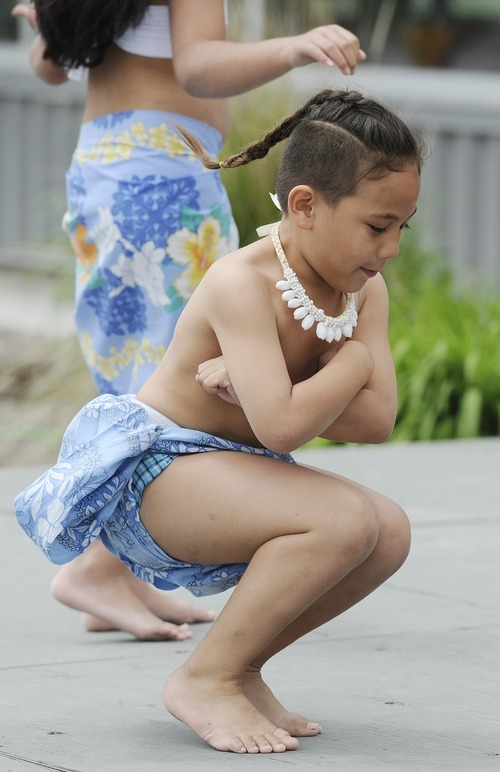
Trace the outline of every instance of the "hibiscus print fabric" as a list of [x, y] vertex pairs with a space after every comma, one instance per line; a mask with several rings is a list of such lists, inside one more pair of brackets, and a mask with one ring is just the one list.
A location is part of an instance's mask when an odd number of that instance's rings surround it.
[[166, 554], [153, 541], [140, 521], [138, 491], [178, 457], [202, 452], [233, 451], [265, 456], [287, 462], [294, 462], [290, 454], [280, 455], [264, 448], [256, 448], [192, 429], [181, 428], [128, 395], [101, 395], [90, 402], [78, 413], [65, 432], [57, 463], [17, 496], [14, 505], [17, 520], [26, 533], [52, 562], [59, 564], [69, 562], [83, 552], [95, 539], [99, 539], [138, 576], [161, 589], [172, 589], [182, 585], [195, 595], [213, 594], [235, 585], [245, 570], [245, 564], [236, 563], [219, 566], [207, 566], [179, 561]]
[[215, 260], [238, 247], [238, 236], [229, 201], [218, 171], [207, 171], [180, 137], [171, 121], [179, 122], [198, 139], [212, 156], [217, 156], [221, 148], [221, 136], [211, 127], [192, 119], [155, 111], [133, 111], [108, 115], [83, 124], [67, 179], [68, 208], [63, 221], [77, 258], [75, 318], [78, 338], [88, 366], [101, 393], [122, 394], [136, 392], [156, 367], [172, 337], [174, 328], [182, 309], [206, 271]]

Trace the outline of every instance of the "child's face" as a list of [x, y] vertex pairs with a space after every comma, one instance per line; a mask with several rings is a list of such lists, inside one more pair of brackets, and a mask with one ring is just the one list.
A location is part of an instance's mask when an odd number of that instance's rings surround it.
[[356, 195], [343, 199], [334, 208], [323, 202], [318, 207], [313, 231], [318, 245], [318, 252], [311, 262], [314, 269], [331, 286], [343, 292], [356, 292], [371, 278], [381, 271], [388, 260], [398, 255], [402, 231], [416, 210], [416, 204], [420, 189], [420, 178], [417, 168], [411, 165], [398, 172], [389, 172], [382, 178], [373, 180], [367, 179], [361, 183]]

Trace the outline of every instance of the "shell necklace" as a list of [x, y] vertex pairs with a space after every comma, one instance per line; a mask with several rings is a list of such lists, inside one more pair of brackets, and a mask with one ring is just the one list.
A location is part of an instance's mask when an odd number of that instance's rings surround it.
[[340, 316], [334, 317], [326, 315], [323, 309], [318, 309], [306, 293], [295, 273], [290, 267], [279, 238], [279, 222], [273, 226], [271, 233], [272, 242], [283, 269], [284, 279], [277, 282], [275, 287], [282, 292], [282, 298], [289, 308], [294, 309], [293, 317], [301, 321], [301, 325], [304, 330], [308, 330], [316, 323], [316, 334], [319, 339], [325, 340], [329, 343], [340, 340], [343, 334], [347, 338], [351, 337], [358, 318], [354, 293], [345, 293], [347, 301], [345, 310]]

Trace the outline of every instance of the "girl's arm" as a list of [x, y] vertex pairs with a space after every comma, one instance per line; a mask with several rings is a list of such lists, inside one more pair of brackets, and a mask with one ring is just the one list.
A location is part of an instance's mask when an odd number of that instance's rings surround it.
[[[352, 74], [358, 62], [363, 61], [367, 56], [360, 50], [358, 38], [338, 25], [326, 25], [296, 36], [270, 39], [253, 43], [233, 43], [225, 40], [225, 24], [222, 0], [170, 0], [170, 9], [174, 72], [179, 83], [190, 95], [207, 98], [221, 98], [237, 95], [269, 82], [295, 68], [317, 61], [329, 66], [337, 65], [344, 74]], [[45, 43], [38, 32], [30, 47], [30, 60], [35, 73], [48, 84], [57, 85], [68, 81], [65, 69], [44, 58]], [[12, 11], [13, 15], [26, 18], [33, 29], [37, 30], [36, 13], [33, 5], [20, 3]]]
[[25, 18], [36, 33], [30, 45], [30, 63], [37, 76], [46, 82], [51, 85], [59, 85], [67, 81], [67, 75], [65, 69], [55, 64], [51, 61], [43, 58], [45, 47], [45, 43], [37, 29], [36, 11], [32, 4], [24, 4], [22, 3], [15, 6], [12, 11], [13, 16]]
[[[395, 372], [387, 336], [387, 313], [388, 303], [387, 292], [384, 281], [379, 277], [371, 281], [355, 333], [355, 339], [365, 343], [372, 355], [374, 365], [372, 373], [368, 381], [357, 393], [334, 422], [321, 433], [322, 438], [343, 442], [376, 443], [385, 441], [390, 435], [393, 429], [397, 410], [397, 396]], [[240, 404], [227, 370], [224, 358], [220, 356], [200, 364], [196, 380], [207, 392], [236, 405]], [[320, 363], [322, 369], [334, 358], [328, 350]]]
[[380, 274], [368, 282], [365, 289], [365, 297], [353, 338], [357, 341], [364, 343], [370, 352], [374, 363], [372, 374], [367, 382], [342, 413], [320, 436], [327, 439], [344, 442], [380, 443], [388, 439], [393, 430], [397, 412], [397, 387], [395, 370], [388, 339], [388, 295], [385, 282]]
[[225, 26], [222, 0], [170, 0], [170, 7], [174, 70], [179, 84], [191, 95], [199, 97], [222, 98], [238, 95], [269, 82], [295, 68], [316, 62], [329, 66], [337, 65], [344, 74], [352, 74], [358, 62], [365, 61], [366, 55], [360, 50], [358, 38], [347, 30], [337, 25], [325, 25], [296, 36], [276, 38], [248, 43], [230, 42], [225, 40]]
[[230, 262], [225, 261], [212, 265], [204, 297], [209, 322], [217, 337], [234, 390], [253, 432], [261, 444], [279, 453], [293, 450], [325, 432], [338, 418], [370, 378], [373, 367], [372, 356], [366, 345], [359, 341], [348, 341], [324, 368], [306, 380], [293, 384], [290, 379], [278, 335], [274, 310], [268, 300], [268, 289], [265, 279], [258, 277], [250, 268], [243, 277], [241, 265], [235, 270]]

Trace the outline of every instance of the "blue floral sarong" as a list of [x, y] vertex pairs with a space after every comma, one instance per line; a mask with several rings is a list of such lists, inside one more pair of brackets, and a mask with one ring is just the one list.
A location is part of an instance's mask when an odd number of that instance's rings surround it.
[[68, 209], [63, 221], [77, 258], [75, 320], [79, 342], [88, 367], [100, 393], [126, 394], [136, 392], [154, 370], [172, 337], [174, 328], [182, 309], [210, 265], [219, 257], [237, 248], [238, 236], [227, 194], [218, 171], [207, 170], [183, 141], [173, 125], [174, 120], [192, 133], [212, 156], [218, 156], [222, 145], [221, 135], [208, 124], [180, 115], [150, 110], [137, 110], [106, 115], [82, 125], [78, 143], [67, 176]]
[[236, 585], [247, 565], [239, 563], [217, 566], [207, 566], [179, 561], [163, 552], [150, 537], [139, 518], [140, 498], [144, 486], [178, 456], [213, 451], [234, 451], [270, 457], [289, 462], [294, 461], [290, 455], [280, 455], [264, 448], [255, 448], [195, 430], [181, 428], [160, 413], [135, 400], [134, 395], [101, 395], [90, 402], [76, 415], [65, 432], [57, 463], [17, 496], [14, 503], [15, 514], [22, 528], [52, 562], [59, 564], [68, 562], [77, 557], [97, 538], [138, 576], [161, 589], [173, 589], [182, 585], [197, 596], [219, 592]]

